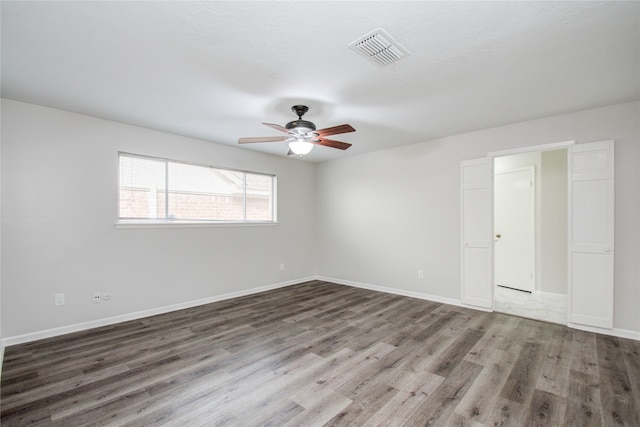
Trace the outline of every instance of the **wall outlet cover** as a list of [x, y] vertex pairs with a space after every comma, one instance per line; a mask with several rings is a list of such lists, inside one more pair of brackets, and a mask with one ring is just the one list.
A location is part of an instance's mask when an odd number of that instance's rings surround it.
[[65, 304], [65, 297], [63, 293], [58, 293], [60, 294], [55, 294], [54, 298], [54, 302], [55, 306], [61, 306]]

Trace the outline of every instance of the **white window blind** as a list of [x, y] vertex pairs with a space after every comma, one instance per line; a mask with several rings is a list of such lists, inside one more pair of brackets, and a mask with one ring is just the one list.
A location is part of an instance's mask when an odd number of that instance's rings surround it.
[[214, 167], [126, 153], [119, 153], [119, 203], [118, 208], [120, 221], [162, 222], [275, 222], [275, 176], [251, 172], [221, 169]]

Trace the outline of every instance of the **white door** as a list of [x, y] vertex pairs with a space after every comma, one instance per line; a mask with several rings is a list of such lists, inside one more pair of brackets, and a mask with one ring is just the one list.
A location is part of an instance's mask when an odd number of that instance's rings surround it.
[[603, 142], [573, 145], [571, 152], [571, 174], [570, 233], [570, 257], [569, 320], [573, 323], [604, 328], [613, 328], [613, 285], [614, 211], [614, 151], [613, 140]]
[[530, 292], [535, 291], [535, 280], [534, 276], [535, 266], [535, 170], [533, 166], [497, 173], [494, 178], [494, 283], [499, 286]]
[[460, 177], [461, 183], [461, 238], [462, 242], [461, 257], [461, 301], [465, 304], [491, 309], [492, 303], [490, 248], [491, 219], [490, 166], [487, 158], [461, 161]]

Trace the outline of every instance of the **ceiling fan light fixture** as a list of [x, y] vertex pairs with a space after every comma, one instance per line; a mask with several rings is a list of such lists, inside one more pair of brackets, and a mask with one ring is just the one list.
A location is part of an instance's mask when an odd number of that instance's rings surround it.
[[309, 121], [299, 119], [289, 122], [285, 126], [288, 130], [293, 131], [299, 133], [305, 133], [317, 130], [315, 124]]
[[301, 118], [308, 111], [308, 107], [303, 105], [293, 105], [292, 110], [298, 115], [298, 119], [287, 123], [284, 127], [277, 124], [269, 123], [263, 123], [264, 125], [289, 135], [286, 137], [259, 137], [239, 138], [238, 144], [253, 143], [286, 141], [289, 146], [289, 151], [287, 155], [295, 154], [301, 156], [308, 154], [313, 148], [314, 144], [322, 145], [328, 147], [343, 150], [348, 149], [352, 144], [325, 138], [328, 136], [356, 131], [351, 125], [345, 124], [324, 128], [317, 131], [315, 124]]
[[313, 148], [313, 144], [303, 140], [299, 140], [297, 139], [289, 143], [289, 147], [291, 151], [295, 154], [302, 156], [308, 154]]

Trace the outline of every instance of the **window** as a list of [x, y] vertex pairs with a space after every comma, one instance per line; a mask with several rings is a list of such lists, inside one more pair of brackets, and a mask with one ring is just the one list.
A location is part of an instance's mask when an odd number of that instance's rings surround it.
[[149, 157], [119, 152], [119, 222], [235, 222], [275, 222], [275, 176], [244, 171], [228, 170], [159, 158]]

